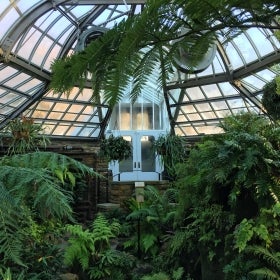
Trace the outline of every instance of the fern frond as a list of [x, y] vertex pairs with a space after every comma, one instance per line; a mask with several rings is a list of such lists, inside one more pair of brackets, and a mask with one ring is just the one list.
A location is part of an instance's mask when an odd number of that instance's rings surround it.
[[280, 279], [280, 275], [277, 273], [267, 268], [258, 268], [260, 269], [256, 269], [250, 272], [249, 273], [249, 279], [253, 279], [251, 280], [258, 279], [274, 280], [278, 280]]
[[94, 172], [91, 168], [82, 163], [71, 158], [65, 155], [60, 154], [51, 152], [32, 152], [34, 153], [29, 153], [18, 155], [11, 156], [11, 157], [7, 156], [0, 159], [0, 165], [7, 165], [17, 167], [23, 167], [33, 169], [46, 169], [51, 170], [54, 174], [56, 170], [63, 170], [61, 171], [69, 170], [76, 171], [84, 175], [98, 176], [98, 173]]
[[153, 234], [144, 234], [142, 237], [141, 244], [142, 242], [144, 250], [146, 253], [150, 249], [156, 244], [157, 240], [157, 236]]
[[111, 226], [105, 216], [103, 214], [99, 213], [93, 222], [92, 227], [92, 233], [96, 246], [98, 246], [104, 249], [104, 248], [109, 247], [109, 243], [110, 239], [116, 237], [116, 235], [119, 231], [120, 229], [120, 225], [118, 222], [114, 222]]
[[22, 209], [19, 206], [9, 192], [4, 186], [2, 182], [0, 182], [0, 255], [3, 255], [3, 264], [11, 262], [24, 266], [21, 257], [23, 246], [21, 242], [22, 235], [18, 233], [20, 228], [17, 221], [19, 221], [24, 224], [23, 213]]
[[276, 252], [271, 251], [268, 249], [264, 247], [258, 246], [248, 246], [250, 247], [246, 248], [246, 251], [251, 253], [263, 260], [267, 265], [270, 268], [274, 271], [278, 271], [280, 274], [280, 254]]
[[190, 235], [192, 235], [188, 232], [184, 231], [176, 231], [174, 236], [170, 239], [170, 244], [169, 244], [171, 256], [179, 254], [183, 251], [185, 250], [186, 245], [189, 241]]
[[79, 225], [67, 225], [65, 228], [67, 232], [69, 232], [71, 235], [68, 242], [69, 242], [69, 246], [66, 248], [64, 256], [64, 261], [66, 265], [72, 265], [75, 260], [79, 261], [81, 265], [83, 270], [84, 270], [88, 269], [92, 255], [95, 251], [93, 236], [89, 230], [83, 230], [81, 226]]
[[71, 219], [72, 215], [72, 210], [70, 204], [72, 201], [72, 193], [68, 192], [61, 187], [59, 181], [54, 180], [54, 177], [44, 169], [30, 169], [28, 168], [8, 166], [0, 166], [0, 179], [16, 200], [21, 205], [24, 203], [29, 203], [28, 207], [37, 209], [40, 216], [42, 217], [46, 217], [46, 215], [50, 215], [61, 218], [66, 217]]

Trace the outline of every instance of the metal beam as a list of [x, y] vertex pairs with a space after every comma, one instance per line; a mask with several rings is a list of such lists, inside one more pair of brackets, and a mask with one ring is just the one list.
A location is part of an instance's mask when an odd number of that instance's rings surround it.
[[259, 60], [250, 64], [249, 64], [244, 67], [234, 71], [233, 75], [233, 79], [239, 79], [244, 77], [253, 72], [256, 72], [264, 69], [267, 68], [267, 67], [280, 62], [280, 50], [278, 50], [278, 51], [261, 58], [261, 60]]
[[[108, 0], [70, 0], [68, 1], [63, 1], [66, 2], [68, 6], [69, 5], [73, 4], [77, 5], [93, 5], [91, 4], [98, 5], [121, 5], [121, 4], [125, 5], [125, 3], [129, 5], [132, 4], [145, 4], [146, 2], [146, 0]], [[55, 1], [58, 2], [60, 1]]]
[[215, 102], [219, 101], [234, 100], [238, 98], [243, 98], [239, 95], [233, 95], [231, 96], [227, 96], [215, 97], [206, 99], [194, 100], [188, 101], [177, 103], [170, 105], [171, 109], [173, 107], [182, 106], [191, 105], [207, 103]]
[[4, 51], [4, 55], [8, 56], [17, 40], [20, 36], [25, 30], [26, 26], [30, 26], [36, 19], [49, 10], [54, 9], [60, 5], [66, 4], [69, 5], [114, 5], [119, 4], [117, 5], [134, 4], [143, 4], [147, 1], [143, 0], [85, 0], [67, 0], [69, 1], [63, 0], [56, 0], [52, 1], [45, 1], [44, 3], [40, 3], [36, 5], [27, 13], [17, 21], [15, 23], [10, 29], [9, 31], [0, 43], [0, 48]]
[[262, 107], [262, 103], [254, 96], [253, 96], [247, 88], [243, 85], [241, 81], [237, 80], [232, 83], [233, 87], [237, 88], [241, 95], [241, 96], [246, 98], [247, 99], [248, 99], [257, 107], [264, 113], [264, 111]]
[[6, 59], [6, 65], [10, 65], [10, 66], [30, 75], [31, 76], [40, 80], [46, 81], [50, 81], [51, 79], [50, 74], [46, 71], [44, 71], [35, 66], [28, 63], [22, 59], [12, 56], [8, 56]]
[[262, 59], [251, 63], [237, 70], [234, 70], [230, 76], [226, 73], [216, 75], [212, 75], [204, 77], [190, 79], [183, 82], [170, 85], [166, 85], [167, 90], [182, 88], [187, 88], [205, 85], [216, 83], [227, 82], [232, 82], [248, 76], [253, 73], [261, 70], [267, 68], [267, 67], [280, 62], [280, 50], [279, 52], [275, 52], [262, 58]]
[[10, 114], [6, 116], [4, 121], [0, 123], [0, 129], [4, 127], [9, 121], [19, 116], [28, 108], [33, 104], [46, 93], [46, 87], [42, 87], [39, 91], [37, 91], [35, 95], [34, 95], [27, 101], [22, 105], [18, 107], [16, 111], [14, 111]]
[[167, 85], [166, 88], [168, 90], [176, 89], [181, 88], [187, 88], [205, 85], [216, 83], [226, 82], [230, 81], [228, 80], [228, 76], [226, 73], [222, 73], [222, 74], [206, 76], [207, 77], [196, 78], [187, 80], [181, 83], [171, 84], [173, 85]]

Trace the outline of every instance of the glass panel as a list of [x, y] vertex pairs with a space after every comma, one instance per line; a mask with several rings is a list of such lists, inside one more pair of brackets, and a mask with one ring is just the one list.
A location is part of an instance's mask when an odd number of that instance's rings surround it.
[[142, 172], [154, 172], [156, 171], [155, 166], [155, 155], [156, 154], [152, 153], [152, 144], [155, 140], [154, 136], [142, 136], [141, 139], [141, 150], [142, 168]]
[[[130, 120], [131, 115], [130, 112], [130, 104], [128, 104], [124, 103], [126, 104], [121, 104], [121, 108], [120, 125], [120, 129], [123, 130], [127, 130], [131, 129]], [[116, 108], [116, 114], [114, 119], [112, 115], [112, 128], [115, 129], [118, 127], [118, 117], [119, 119], [118, 112], [118, 108]]]
[[[123, 160], [120, 162], [119, 163], [119, 171], [120, 173], [125, 172], [133, 172], [133, 157], [131, 156], [127, 159]], [[123, 137], [125, 140], [130, 142], [131, 145], [132, 142], [132, 137], [130, 136], [123, 136]]]
[[23, 0], [21, 1], [17, 4], [19, 9], [20, 9], [22, 13], [23, 13], [36, 4], [42, 0], [33, 0], [25, 1]]
[[[18, 13], [13, 9], [12, 9], [1, 19], [0, 30], [0, 39], [2, 39], [2, 38], [5, 34], [11, 27], [14, 23], [19, 17]], [[1, 4], [2, 6], [2, 3]]]
[[36, 30], [33, 28], [31, 28], [29, 32], [26, 36], [24, 40], [21, 44], [20, 48], [18, 52], [18, 55], [26, 59], [29, 59], [29, 57], [31, 54], [35, 46], [42, 34], [41, 32]]
[[228, 57], [231, 63], [231, 65], [233, 68], [234, 69], [238, 68], [244, 65], [239, 53], [237, 51], [231, 42], [228, 42], [224, 47]]
[[134, 104], [132, 110], [132, 129], [135, 130], [140, 130], [142, 127], [142, 122], [141, 105], [139, 104]]

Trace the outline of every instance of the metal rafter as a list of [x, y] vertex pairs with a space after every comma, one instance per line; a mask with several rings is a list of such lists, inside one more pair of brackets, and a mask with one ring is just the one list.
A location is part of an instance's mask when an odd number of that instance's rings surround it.
[[233, 81], [238, 80], [247, 76], [255, 72], [259, 71], [268, 67], [276, 63], [280, 63], [280, 51], [278, 51], [266, 56], [259, 60], [253, 62], [237, 70], [232, 71], [231, 79], [229, 79], [228, 73], [224, 73], [216, 75], [210, 75], [205, 77], [197, 78], [193, 78], [179, 83], [168, 85], [166, 86], [167, 90], [182, 88], [186, 88], [199, 86], [217, 83]]

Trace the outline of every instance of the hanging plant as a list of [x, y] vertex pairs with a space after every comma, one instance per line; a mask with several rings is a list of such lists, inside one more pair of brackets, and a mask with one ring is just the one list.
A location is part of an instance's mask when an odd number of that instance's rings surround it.
[[153, 151], [157, 154], [161, 156], [161, 159], [167, 173], [168, 179], [172, 180], [175, 179], [176, 175], [176, 165], [185, 161], [187, 157], [187, 145], [186, 140], [182, 136], [170, 134], [165, 134], [167, 135], [162, 135], [157, 139], [153, 142], [152, 147]]
[[111, 134], [108, 138], [101, 141], [100, 150], [100, 155], [106, 158], [107, 158], [108, 162], [111, 161], [121, 161], [128, 158], [132, 155], [132, 148], [130, 142], [126, 140], [121, 136], [116, 137], [112, 135]]
[[34, 119], [23, 116], [22, 117], [16, 118], [8, 123], [8, 124], [4, 129], [2, 134], [9, 136], [8, 141], [10, 140], [8, 151], [8, 154], [21, 154], [29, 152], [38, 150], [41, 146], [45, 147], [49, 143], [49, 139], [44, 135], [44, 129], [41, 124], [34, 123]]

